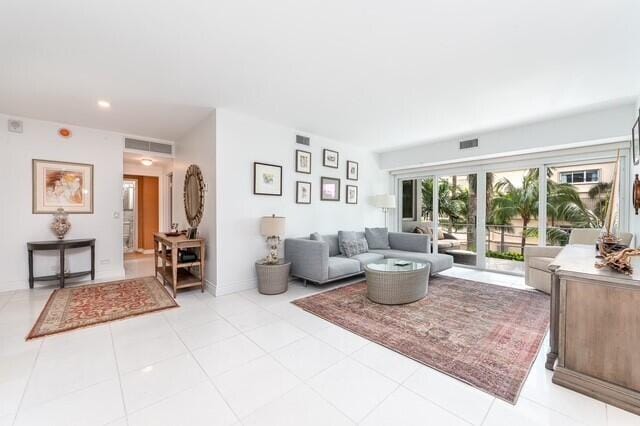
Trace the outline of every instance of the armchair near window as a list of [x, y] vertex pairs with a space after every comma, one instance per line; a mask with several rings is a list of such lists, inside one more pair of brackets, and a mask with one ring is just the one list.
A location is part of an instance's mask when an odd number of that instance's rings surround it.
[[[525, 247], [524, 251], [525, 265], [525, 284], [548, 294], [551, 288], [551, 273], [548, 268], [554, 259], [562, 250], [562, 246], [548, 246], [544, 247]], [[595, 244], [600, 234], [601, 229], [572, 229], [569, 238], [568, 244], [580, 244], [593, 245], [595, 254]], [[630, 245], [633, 235], [630, 233], [620, 233], [621, 244]]]

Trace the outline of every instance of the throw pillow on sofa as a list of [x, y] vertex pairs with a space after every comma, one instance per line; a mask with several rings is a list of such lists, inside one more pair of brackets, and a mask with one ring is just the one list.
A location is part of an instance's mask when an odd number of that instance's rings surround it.
[[390, 249], [388, 228], [365, 228], [365, 236], [369, 249]]
[[343, 241], [341, 247], [343, 254], [347, 257], [352, 257], [359, 254], [368, 252], [368, 245], [366, 239], [361, 238], [357, 239]]
[[338, 241], [339, 249], [341, 254], [345, 255], [345, 253], [343, 249], [343, 243], [347, 241], [350, 241], [355, 240], [359, 238], [356, 232], [357, 231], [338, 231]]

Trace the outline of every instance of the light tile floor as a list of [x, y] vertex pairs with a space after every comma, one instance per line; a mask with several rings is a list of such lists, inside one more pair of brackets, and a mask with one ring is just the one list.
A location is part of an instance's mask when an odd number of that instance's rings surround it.
[[[547, 425], [640, 426], [640, 417], [550, 383], [552, 374], [544, 369], [545, 347], [539, 354], [515, 407], [296, 308], [290, 301], [328, 288], [305, 287], [294, 281], [286, 294], [265, 297], [253, 290], [217, 298], [197, 291], [178, 294], [179, 309], [143, 316], [29, 342], [23, 340], [49, 296], [51, 288], [0, 293], [0, 426], [11, 425], [283, 425], [519, 425]], [[520, 288], [524, 287], [523, 278], [454, 267], [448, 275]], [[139, 263], [129, 269], [143, 275], [150, 273], [152, 266]]]

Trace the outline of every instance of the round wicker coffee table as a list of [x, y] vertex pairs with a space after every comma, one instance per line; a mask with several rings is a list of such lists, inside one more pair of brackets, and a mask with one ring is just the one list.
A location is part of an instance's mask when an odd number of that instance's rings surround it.
[[414, 302], [425, 297], [427, 293], [430, 268], [430, 263], [407, 262], [399, 259], [385, 259], [377, 262], [370, 263], [365, 266], [365, 271], [368, 288], [368, 298], [372, 301], [381, 304], [404, 304]]

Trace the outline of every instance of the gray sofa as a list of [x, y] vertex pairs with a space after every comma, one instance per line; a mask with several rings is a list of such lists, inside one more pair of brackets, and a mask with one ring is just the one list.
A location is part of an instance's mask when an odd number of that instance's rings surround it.
[[[285, 239], [284, 250], [285, 260], [291, 262], [291, 275], [305, 280], [320, 284], [326, 283], [357, 275], [362, 274], [366, 264], [387, 258], [397, 258], [412, 261], [428, 263], [431, 265], [431, 275], [453, 267], [453, 257], [445, 254], [431, 254], [431, 239], [428, 235], [397, 232], [388, 232], [390, 249], [370, 249], [368, 253], [363, 253], [347, 258], [340, 253], [338, 235], [336, 234], [322, 236], [322, 241], [311, 240], [310, 238], [291, 238]], [[357, 238], [365, 238], [365, 232], [356, 232]]]

